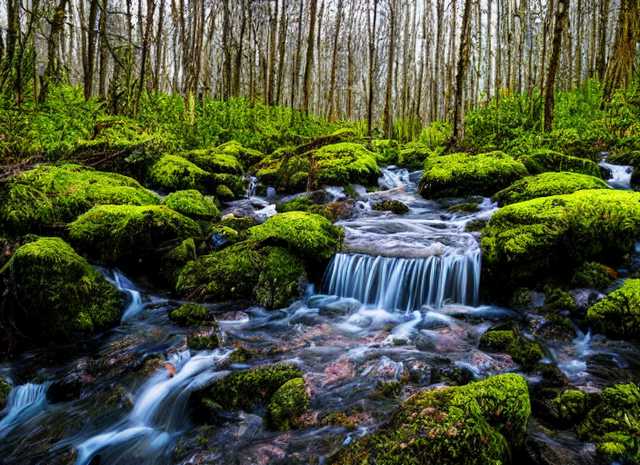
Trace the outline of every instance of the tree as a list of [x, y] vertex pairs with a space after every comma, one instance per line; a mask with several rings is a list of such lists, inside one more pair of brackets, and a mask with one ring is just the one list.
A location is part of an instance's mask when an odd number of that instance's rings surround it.
[[465, 0], [463, 13], [460, 45], [457, 66], [455, 95], [453, 125], [452, 137], [449, 144], [451, 146], [457, 146], [464, 139], [464, 125], [463, 121], [464, 115], [464, 103], [463, 99], [464, 91], [464, 84], [466, 80], [466, 75], [468, 67], [469, 57], [470, 24], [471, 8], [471, 0]]
[[311, 87], [311, 74], [313, 66], [314, 52], [314, 44], [317, 7], [317, 0], [310, 0], [309, 31], [308, 36], [306, 58], [305, 68], [303, 80], [303, 103], [302, 110], [306, 115], [309, 111]]
[[560, 60], [560, 56], [562, 45], [562, 39], [564, 32], [570, 1], [571, 0], [558, 0], [555, 19], [552, 54], [551, 54], [548, 73], [546, 81], [544, 113], [544, 128], [545, 132], [551, 131], [553, 126], [553, 116], [555, 100], [555, 94], [554, 96], [556, 78]]

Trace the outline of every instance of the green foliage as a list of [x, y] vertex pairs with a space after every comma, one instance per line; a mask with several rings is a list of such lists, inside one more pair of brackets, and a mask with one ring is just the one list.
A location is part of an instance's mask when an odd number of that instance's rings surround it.
[[589, 308], [587, 312], [587, 321], [597, 330], [605, 333], [611, 336], [627, 339], [640, 339], [640, 279], [627, 279], [622, 286]]
[[518, 158], [526, 167], [531, 174], [537, 174], [552, 171], [561, 172], [566, 171], [584, 174], [599, 178], [601, 177], [600, 170], [597, 164], [590, 160], [566, 155], [552, 150], [544, 149], [540, 149], [532, 151], [528, 154]]
[[303, 378], [294, 378], [283, 384], [273, 395], [267, 407], [269, 421], [274, 429], [282, 431], [286, 431], [296, 426], [296, 419], [301, 415], [308, 410], [310, 403], [309, 395], [306, 389], [305, 383]]
[[568, 194], [581, 190], [590, 189], [607, 189], [610, 187], [603, 180], [592, 176], [566, 172], [550, 172], [541, 174], [534, 176], [529, 176], [519, 180], [507, 188], [495, 194], [493, 198], [500, 205], [504, 205], [529, 200], [540, 197], [545, 197], [553, 195]]
[[522, 163], [501, 152], [492, 152], [484, 154], [474, 155], [461, 153], [427, 158], [424, 165], [424, 172], [420, 184], [420, 194], [426, 198], [449, 197], [457, 197], [469, 195], [491, 195], [527, 174], [527, 170]]
[[0, 271], [0, 280], [5, 288], [0, 297], [0, 315], [5, 324], [15, 325], [21, 334], [40, 342], [47, 341], [57, 341], [70, 342], [71, 335], [76, 332], [92, 332], [107, 328], [118, 322], [123, 302], [122, 297], [115, 288], [68, 245], [62, 239], [43, 237], [20, 247]]
[[196, 219], [211, 220], [220, 217], [220, 212], [213, 198], [202, 195], [198, 190], [187, 190], [174, 192], [163, 199], [162, 204], [183, 215]]
[[400, 152], [400, 145], [396, 140], [390, 139], [372, 139], [369, 143], [367, 148], [376, 154], [378, 162], [383, 165], [393, 165], [397, 163]]
[[434, 150], [447, 144], [452, 134], [452, 130], [451, 125], [445, 122], [436, 121], [423, 128], [418, 139], [420, 143], [432, 150]]
[[57, 165], [42, 165], [18, 175], [0, 188], [0, 221], [3, 229], [15, 234], [45, 230], [56, 224], [70, 221], [94, 206], [105, 204], [150, 205], [159, 203], [157, 197], [151, 192], [145, 189], [135, 180], [118, 174], [101, 172], [73, 164]]
[[531, 411], [526, 381], [520, 375], [506, 374], [492, 377], [466, 386], [422, 391], [408, 399], [393, 416], [389, 423], [375, 433], [360, 439], [333, 457], [328, 463], [343, 465], [387, 464], [420, 465], [436, 464], [441, 465], [453, 464], [478, 465], [506, 463], [509, 459], [511, 448], [521, 447], [525, 438], [528, 419]]
[[423, 168], [426, 160], [430, 157], [439, 154], [437, 149], [433, 149], [421, 143], [413, 142], [412, 143], [406, 144], [399, 153], [397, 164], [402, 167], [412, 170], [418, 170]]
[[630, 251], [640, 234], [640, 194], [626, 191], [602, 190], [580, 190], [572, 194], [539, 198], [506, 206], [497, 211], [484, 229], [481, 242], [483, 253], [483, 270], [489, 282], [504, 283], [504, 277], [509, 276], [512, 285], [525, 285], [554, 277], [571, 276], [572, 271], [586, 261], [599, 260], [615, 261]]
[[120, 206], [106, 205], [93, 208], [69, 225], [69, 236], [72, 242], [91, 256], [106, 264], [128, 263], [133, 265], [143, 258], [155, 254], [165, 245], [200, 235], [200, 228], [194, 221], [164, 206]]

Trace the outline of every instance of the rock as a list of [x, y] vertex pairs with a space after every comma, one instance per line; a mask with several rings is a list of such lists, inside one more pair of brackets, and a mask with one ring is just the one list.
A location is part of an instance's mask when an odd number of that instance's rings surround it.
[[181, 190], [185, 190], [194, 189], [202, 191], [212, 192], [214, 188], [214, 182], [211, 174], [185, 158], [175, 155], [164, 155], [151, 166], [147, 174], [147, 178], [148, 182], [157, 188], [170, 192]]
[[566, 433], [557, 433], [550, 431], [532, 421], [531, 423], [525, 446], [530, 465], [594, 465], [597, 463], [595, 459], [595, 450], [590, 446], [579, 441], [571, 435]]
[[389, 211], [395, 214], [404, 214], [409, 211], [409, 207], [401, 201], [395, 200], [384, 200], [374, 203], [372, 206], [373, 210], [384, 211]]
[[181, 214], [196, 220], [213, 220], [220, 218], [220, 212], [213, 198], [205, 196], [196, 190], [185, 190], [173, 192], [163, 199], [162, 204]]
[[169, 317], [172, 321], [181, 326], [196, 326], [204, 324], [209, 324], [216, 320], [206, 307], [198, 304], [190, 303], [186, 303], [174, 309], [169, 312]]
[[179, 274], [187, 263], [197, 258], [196, 244], [193, 238], [188, 238], [183, 241], [177, 246], [161, 256], [160, 263], [160, 267], [158, 275], [163, 279], [164, 283], [172, 287], [175, 287]]
[[8, 398], [10, 392], [12, 388], [12, 387], [6, 380], [1, 377], [0, 378], [0, 411], [1, 411], [5, 408]]
[[232, 140], [220, 145], [215, 149], [219, 153], [233, 156], [240, 161], [244, 168], [247, 169], [257, 164], [264, 158], [264, 154], [258, 150], [246, 147], [243, 146], [239, 141]]
[[586, 319], [591, 324], [595, 330], [602, 332], [612, 337], [636, 340], [640, 338], [640, 279], [627, 279], [620, 288], [614, 291], [588, 309]]
[[218, 333], [218, 327], [216, 326], [201, 328], [190, 333], [187, 337], [187, 346], [192, 350], [212, 350], [220, 346], [220, 339]]
[[48, 230], [57, 224], [68, 222], [97, 205], [110, 204], [135, 205], [153, 205], [159, 202], [158, 198], [133, 179], [119, 174], [102, 172], [72, 164], [57, 165], [42, 165], [18, 175], [0, 187], [0, 230], [5, 230], [12, 234], [22, 234], [28, 232], [39, 232]]
[[618, 277], [617, 271], [611, 268], [596, 262], [586, 262], [576, 270], [571, 282], [572, 285], [578, 288], [583, 288], [601, 290], [608, 288]]
[[508, 186], [517, 180], [527, 175], [527, 171], [522, 163], [501, 152], [492, 152], [483, 154], [475, 155], [460, 153], [442, 156], [435, 156], [427, 158], [424, 165], [424, 172], [419, 187], [421, 195], [426, 198], [459, 197], [470, 195], [478, 195], [489, 196]]
[[138, 265], [141, 260], [157, 258], [158, 250], [167, 245], [200, 235], [200, 229], [197, 223], [165, 206], [108, 206], [96, 206], [69, 225], [69, 236], [72, 243], [100, 262], [108, 265], [119, 264]]
[[591, 160], [567, 155], [552, 150], [544, 149], [533, 151], [531, 154], [520, 157], [519, 159], [526, 167], [530, 174], [538, 174], [551, 171], [560, 172], [574, 172], [592, 176], [597, 178], [601, 177], [599, 166]]
[[530, 414], [530, 407], [526, 381], [520, 376], [512, 374], [496, 376], [464, 386], [422, 391], [409, 398], [392, 417], [389, 422], [375, 433], [361, 438], [329, 459], [329, 463], [342, 465], [395, 463], [428, 464], [482, 464], [507, 462], [512, 455], [512, 451], [523, 446]]
[[631, 250], [640, 234], [640, 194], [626, 191], [598, 190], [586, 190], [565, 195], [546, 197], [509, 205], [497, 211], [484, 229], [481, 243], [483, 254], [483, 280], [494, 288], [505, 288], [505, 277], [509, 277], [509, 287], [525, 286], [533, 282], [547, 282], [554, 279], [561, 281], [572, 275], [573, 270], [585, 262], [605, 258], [609, 261], [615, 261]]
[[267, 411], [270, 425], [277, 430], [284, 431], [288, 430], [297, 425], [296, 420], [309, 409], [310, 403], [309, 395], [306, 388], [304, 379], [300, 377], [292, 379], [283, 384], [273, 395], [267, 406]]
[[529, 176], [519, 180], [507, 188], [502, 190], [494, 195], [492, 200], [496, 202], [501, 206], [547, 196], [565, 194], [569, 194], [580, 190], [593, 189], [609, 189], [608, 184], [601, 179], [593, 176], [582, 174], [566, 172], [548, 172], [533, 176]]
[[279, 213], [295, 211], [302, 211], [317, 214], [323, 216], [333, 222], [341, 219], [345, 219], [351, 217], [354, 204], [353, 200], [331, 202], [327, 203], [318, 204], [312, 195], [300, 195], [286, 202], [277, 205], [276, 209]]
[[225, 173], [238, 175], [242, 175], [244, 170], [242, 165], [235, 154], [222, 152], [217, 148], [211, 149], [198, 149], [180, 153], [180, 156], [188, 160], [204, 170], [214, 173]]
[[513, 359], [513, 360], [521, 365], [523, 369], [528, 371], [532, 370], [543, 357], [544, 353], [541, 347], [537, 342], [529, 340], [522, 336], [514, 330], [489, 330], [480, 337], [480, 349], [490, 351], [508, 353]]
[[287, 250], [280, 247], [272, 247], [264, 250], [264, 260], [255, 291], [256, 301], [262, 306], [269, 308], [281, 308], [285, 307], [294, 299], [301, 295], [304, 291], [307, 282], [305, 269], [302, 261]]
[[123, 297], [102, 275], [93, 268], [66, 243], [62, 239], [44, 237], [21, 246], [6, 265], [0, 271], [0, 281], [5, 290], [0, 305], [0, 314], [4, 323], [14, 325], [22, 335], [37, 342], [69, 342], [74, 333], [92, 333], [110, 327], [118, 322], [123, 304]]
[[427, 146], [418, 142], [412, 142], [404, 146], [398, 155], [397, 164], [411, 170], [419, 170], [423, 168], [427, 158], [434, 154], [433, 150]]

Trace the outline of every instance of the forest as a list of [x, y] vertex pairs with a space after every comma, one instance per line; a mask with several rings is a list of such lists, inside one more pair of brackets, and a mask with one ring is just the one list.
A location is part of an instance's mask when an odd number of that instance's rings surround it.
[[5, 0], [0, 3], [0, 465], [640, 465], [640, 0]]

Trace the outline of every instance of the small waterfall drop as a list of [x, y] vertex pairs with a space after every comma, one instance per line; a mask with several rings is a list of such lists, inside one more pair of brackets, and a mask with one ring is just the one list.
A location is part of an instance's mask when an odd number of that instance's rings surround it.
[[612, 188], [616, 189], [620, 189], [627, 190], [631, 189], [631, 180], [633, 169], [631, 166], [610, 164], [605, 161], [602, 161], [598, 164], [602, 167], [611, 172], [612, 176], [607, 182]]
[[142, 311], [144, 307], [141, 294], [134, 284], [126, 278], [123, 274], [118, 271], [114, 271], [114, 281], [117, 288], [121, 291], [129, 295], [129, 303], [122, 316], [121, 321], [126, 321], [134, 317]]
[[29, 383], [15, 387], [10, 393], [4, 411], [4, 417], [0, 419], [0, 438], [4, 437], [16, 426], [23, 423], [28, 419], [36, 414], [46, 403], [46, 396], [47, 384], [40, 384]]
[[478, 249], [464, 255], [451, 255], [416, 258], [390, 257], [340, 253], [334, 256], [325, 273], [324, 284], [325, 291], [329, 294], [354, 298], [367, 305], [372, 305], [389, 310], [409, 311], [418, 309], [424, 305], [439, 308], [446, 302], [476, 305], [479, 297], [481, 257]]
[[257, 187], [257, 178], [254, 176], [249, 176], [247, 179], [247, 189], [245, 195], [248, 198], [255, 196]]

